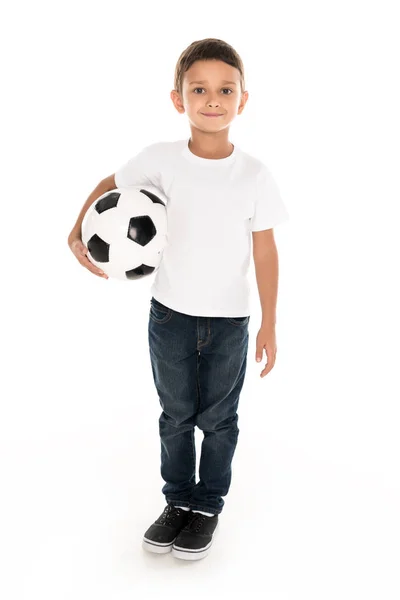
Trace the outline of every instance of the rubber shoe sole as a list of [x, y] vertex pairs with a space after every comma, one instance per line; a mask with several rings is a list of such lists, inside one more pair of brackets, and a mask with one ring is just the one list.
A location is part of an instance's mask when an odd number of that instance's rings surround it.
[[175, 540], [171, 541], [173, 542], [165, 543], [155, 542], [144, 537], [142, 543], [143, 548], [147, 551], [159, 554], [164, 554], [168, 553], [172, 551], [173, 544]]
[[185, 560], [199, 560], [206, 557], [210, 553], [211, 547], [213, 543], [215, 534], [217, 531], [219, 526], [219, 522], [218, 522], [213, 534], [213, 537], [209, 544], [203, 548], [198, 550], [185, 548], [177, 546], [174, 543], [172, 546], [172, 550], [171, 552], [173, 557]]

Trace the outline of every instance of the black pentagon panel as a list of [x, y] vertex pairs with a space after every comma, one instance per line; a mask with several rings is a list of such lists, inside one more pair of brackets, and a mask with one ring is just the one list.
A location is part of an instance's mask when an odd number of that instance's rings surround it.
[[163, 204], [161, 205], [165, 206], [165, 203], [157, 196], [148, 190], [140, 189], [140, 192], [144, 194], [149, 197], [152, 201], [154, 203]]
[[142, 246], [146, 245], [155, 237], [156, 233], [156, 229], [154, 224], [151, 218], [147, 215], [141, 215], [143, 216], [132, 217], [129, 222], [128, 228], [127, 237]]
[[95, 206], [95, 210], [100, 214], [109, 209], [114, 208], [117, 206], [121, 193], [119, 192], [112, 191], [96, 202]]
[[110, 244], [101, 239], [96, 233], [89, 240], [87, 244], [88, 249], [91, 255], [96, 262], [109, 262], [109, 252]]
[[126, 270], [126, 275], [127, 279], [131, 280], [141, 278], [139, 277], [145, 276], [150, 274], [154, 271], [155, 267], [151, 267], [147, 265], [143, 264], [138, 267], [134, 269], [127, 271]]

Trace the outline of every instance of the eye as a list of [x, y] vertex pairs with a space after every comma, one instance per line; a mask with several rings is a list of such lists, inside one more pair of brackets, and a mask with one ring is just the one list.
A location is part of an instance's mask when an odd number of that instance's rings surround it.
[[[229, 88], [222, 88], [222, 90], [227, 90], [232, 93], [233, 93], [233, 90]], [[196, 92], [196, 90], [202, 90], [205, 88], [198, 87], [196, 89], [195, 87], [193, 91]], [[223, 94], [226, 95], [231, 95], [229, 94]]]

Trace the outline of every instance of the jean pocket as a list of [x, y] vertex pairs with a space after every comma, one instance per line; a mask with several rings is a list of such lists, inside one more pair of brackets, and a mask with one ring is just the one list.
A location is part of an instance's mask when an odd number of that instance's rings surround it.
[[164, 305], [154, 298], [152, 296], [151, 300], [150, 311], [150, 318], [154, 321], [160, 324], [165, 323], [170, 319], [173, 313], [172, 309]]
[[244, 316], [242, 317], [228, 317], [227, 319], [231, 324], [239, 326], [244, 326], [248, 324], [250, 319], [250, 316]]

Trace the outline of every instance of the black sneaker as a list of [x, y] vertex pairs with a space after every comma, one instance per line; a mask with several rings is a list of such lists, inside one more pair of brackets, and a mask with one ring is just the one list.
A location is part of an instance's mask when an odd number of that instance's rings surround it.
[[218, 525], [218, 514], [211, 517], [198, 513], [190, 512], [190, 517], [186, 526], [181, 530], [172, 546], [172, 556], [186, 560], [196, 560], [206, 557], [210, 551], [213, 539], [213, 535]]
[[187, 524], [190, 513], [190, 511], [185, 511], [178, 507], [174, 507], [171, 503], [168, 503], [163, 512], [153, 524], [148, 529], [145, 533], [142, 544], [144, 549], [156, 553], [166, 553], [171, 551], [173, 543], [180, 530]]

